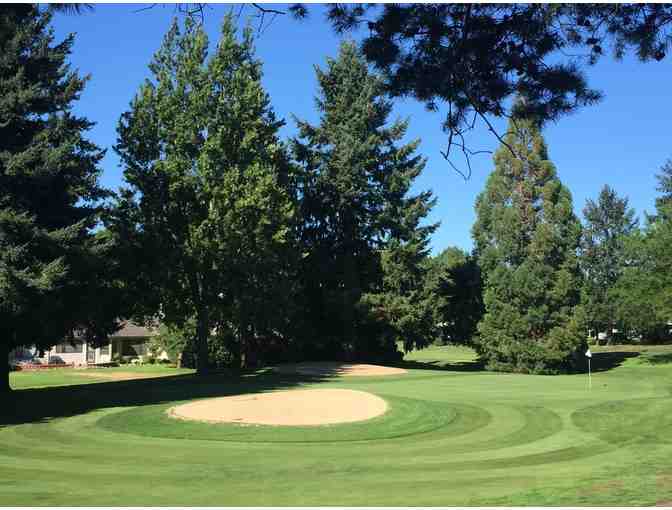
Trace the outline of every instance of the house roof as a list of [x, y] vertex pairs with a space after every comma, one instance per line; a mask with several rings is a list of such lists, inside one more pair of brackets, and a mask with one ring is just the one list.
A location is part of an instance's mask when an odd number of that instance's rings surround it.
[[110, 338], [127, 337], [145, 337], [152, 336], [156, 334], [156, 330], [155, 329], [136, 324], [130, 321], [123, 321], [122, 324], [121, 329], [111, 335], [110, 334]]

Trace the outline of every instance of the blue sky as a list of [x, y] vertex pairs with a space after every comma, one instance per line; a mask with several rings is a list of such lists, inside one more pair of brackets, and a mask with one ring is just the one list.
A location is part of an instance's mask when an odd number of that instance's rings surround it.
[[[672, 58], [656, 63], [641, 64], [630, 57], [619, 63], [607, 58], [588, 70], [589, 84], [605, 93], [605, 99], [596, 106], [588, 107], [547, 127], [544, 134], [559, 176], [572, 193], [576, 212], [580, 214], [587, 198], [595, 198], [604, 184], [610, 184], [619, 194], [627, 196], [639, 215], [645, 210], [652, 212], [655, 198], [655, 174], [667, 158], [672, 157], [670, 122], [672, 118]], [[109, 151], [102, 164], [104, 185], [116, 190], [122, 183], [122, 170], [112, 149], [116, 139], [116, 124], [143, 80], [149, 75], [147, 67], [173, 17], [174, 9], [170, 4], [135, 13], [149, 4], [99, 5], [92, 12], [79, 16], [55, 15], [53, 22], [57, 41], [72, 31], [77, 34], [70, 62], [83, 74], [91, 74], [91, 79], [75, 110], [97, 123], [89, 138]], [[257, 52], [264, 65], [264, 83], [277, 114], [288, 122], [282, 133], [287, 138], [295, 133], [292, 115], [314, 122], [318, 119], [314, 106], [316, 84], [313, 65], [323, 65], [327, 57], [336, 55], [340, 40], [323, 20], [319, 6], [313, 6], [311, 17], [302, 23], [280, 16], [257, 37]], [[450, 168], [438, 152], [445, 148], [446, 138], [440, 129], [441, 115], [426, 112], [418, 102], [407, 100], [396, 103], [394, 115], [411, 118], [408, 139], [421, 138], [420, 152], [428, 158], [426, 169], [416, 182], [415, 190], [432, 189], [439, 200], [429, 220], [442, 222], [431, 243], [435, 254], [450, 245], [471, 249], [470, 229], [474, 219], [474, 202], [493, 166], [491, 155], [476, 156], [472, 162], [473, 174], [467, 183]], [[215, 44], [222, 17], [231, 7], [219, 4], [206, 10], [206, 30]], [[478, 130], [468, 139], [472, 148], [495, 150], [497, 141], [484, 130]], [[256, 13], [252, 7], [245, 7], [242, 17]]]

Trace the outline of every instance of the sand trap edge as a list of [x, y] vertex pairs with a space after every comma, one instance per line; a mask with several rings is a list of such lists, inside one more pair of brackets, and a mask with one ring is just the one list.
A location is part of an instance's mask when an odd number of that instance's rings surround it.
[[296, 374], [329, 377], [382, 377], [408, 374], [408, 370], [396, 367], [389, 367], [381, 365], [354, 363], [322, 362], [305, 362], [299, 363], [278, 365], [272, 369], [281, 374]]
[[[257, 393], [202, 399], [170, 407], [165, 412], [170, 418], [188, 422], [236, 425], [244, 427], [253, 426], [299, 427], [326, 426], [363, 422], [383, 415], [390, 409], [387, 401], [377, 395], [359, 390], [339, 389], [326, 389], [287, 390], [263, 393]], [[212, 404], [221, 404], [215, 408]]]

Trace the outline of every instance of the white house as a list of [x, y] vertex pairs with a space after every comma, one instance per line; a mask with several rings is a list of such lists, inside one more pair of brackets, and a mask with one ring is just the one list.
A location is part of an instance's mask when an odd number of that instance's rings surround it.
[[[124, 322], [120, 330], [109, 336], [110, 343], [102, 347], [93, 347], [77, 337], [73, 342], [65, 341], [56, 345], [39, 359], [43, 363], [65, 363], [77, 366], [102, 363], [108, 363], [116, 359], [120, 356], [128, 359], [144, 357], [148, 352], [148, 346], [151, 336], [156, 335], [156, 329], [152, 329], [129, 322]], [[166, 357], [164, 353], [159, 357]]]

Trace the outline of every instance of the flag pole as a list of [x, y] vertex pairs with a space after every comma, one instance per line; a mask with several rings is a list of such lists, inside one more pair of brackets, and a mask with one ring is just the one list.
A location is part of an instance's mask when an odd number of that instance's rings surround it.
[[585, 355], [588, 361], [588, 377], [589, 375], [588, 382], [588, 389], [591, 390], [592, 388], [591, 366], [591, 362], [592, 354], [589, 348], [585, 353]]

